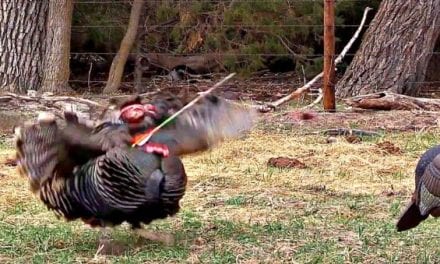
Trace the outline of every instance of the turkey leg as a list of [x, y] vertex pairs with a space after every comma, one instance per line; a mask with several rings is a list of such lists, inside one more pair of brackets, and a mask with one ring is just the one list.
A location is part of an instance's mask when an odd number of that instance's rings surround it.
[[170, 246], [174, 244], [174, 235], [169, 233], [156, 232], [154, 231], [148, 230], [141, 228], [135, 228], [134, 230], [133, 228], [133, 232], [140, 237], [148, 240], [162, 243], [168, 246]]

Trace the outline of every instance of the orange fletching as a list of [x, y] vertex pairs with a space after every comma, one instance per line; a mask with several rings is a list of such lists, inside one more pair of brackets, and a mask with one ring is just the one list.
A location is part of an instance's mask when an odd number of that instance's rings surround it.
[[137, 134], [133, 136], [132, 140], [132, 144], [136, 144], [141, 141], [145, 138], [149, 136], [153, 129], [148, 129], [146, 132]]

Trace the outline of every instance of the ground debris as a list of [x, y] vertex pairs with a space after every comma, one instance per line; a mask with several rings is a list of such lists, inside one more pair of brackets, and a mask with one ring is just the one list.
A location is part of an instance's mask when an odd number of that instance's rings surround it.
[[317, 117], [317, 113], [309, 111], [294, 111], [290, 113], [289, 112], [289, 117], [293, 120], [298, 121], [307, 120], [311, 120], [316, 118]]
[[384, 141], [382, 142], [376, 144], [376, 145], [379, 149], [382, 153], [383, 152], [394, 155], [398, 155], [403, 153], [403, 151], [397, 146], [391, 142], [389, 141]]
[[306, 168], [306, 165], [302, 162], [297, 159], [293, 158], [283, 157], [278, 157], [276, 158], [270, 158], [268, 162], [268, 166], [279, 168], [297, 168], [302, 169]]
[[310, 191], [317, 192], [323, 192], [327, 190], [327, 189], [326, 185], [308, 185], [304, 187], [306, 188], [305, 189]]
[[328, 129], [323, 132], [325, 134], [323, 135], [334, 136], [350, 136], [352, 135], [360, 137], [365, 136], [380, 136], [380, 134], [376, 132], [357, 129], [339, 128], [335, 128], [337, 129]]
[[13, 167], [17, 166], [17, 162], [15, 158], [8, 158], [2, 163], [6, 166]]
[[346, 136], [345, 137], [346, 141], [353, 144], [360, 143], [362, 140], [362, 138], [358, 136], [354, 135], [348, 135]]
[[405, 196], [407, 193], [403, 190], [395, 190], [394, 186], [392, 184], [388, 189], [384, 190], [383, 190], [381, 194], [387, 197], [400, 196]]

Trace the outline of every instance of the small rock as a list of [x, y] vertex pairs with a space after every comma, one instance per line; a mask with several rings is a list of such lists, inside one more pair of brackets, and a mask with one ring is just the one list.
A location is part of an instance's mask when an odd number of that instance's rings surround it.
[[337, 138], [332, 136], [326, 138], [326, 142], [327, 144], [331, 144], [337, 142]]
[[28, 90], [27, 93], [28, 96], [31, 97], [36, 97], [38, 95], [36, 90]]

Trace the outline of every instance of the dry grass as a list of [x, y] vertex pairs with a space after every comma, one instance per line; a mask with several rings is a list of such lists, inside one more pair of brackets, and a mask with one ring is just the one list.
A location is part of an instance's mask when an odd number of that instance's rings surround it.
[[[84, 227], [80, 222], [66, 223], [58, 220], [29, 194], [26, 180], [20, 179], [11, 167], [3, 167], [0, 182], [0, 258], [2, 263], [84, 263], [88, 262], [133, 263], [261, 263], [430, 263], [440, 261], [440, 247], [434, 235], [440, 231], [435, 220], [431, 219], [415, 230], [404, 233], [396, 233], [394, 226], [396, 219], [411, 193], [413, 186], [413, 171], [419, 155], [438, 141], [437, 132], [388, 134], [376, 139], [364, 138], [361, 143], [350, 144], [341, 136], [335, 143], [327, 144], [324, 135], [302, 136], [289, 129], [276, 132], [258, 129], [247, 138], [230, 142], [208, 153], [185, 158], [186, 169], [189, 176], [188, 191], [182, 202], [183, 209], [176, 218], [155, 222], [150, 228], [174, 232], [179, 245], [168, 247], [154, 243], [133, 241], [133, 236], [122, 227], [114, 232], [114, 239], [127, 242], [130, 248], [125, 255], [94, 259], [96, 232]], [[306, 169], [279, 169], [266, 166], [270, 157], [285, 156], [296, 158], [305, 163]], [[389, 154], [376, 144], [388, 140], [401, 149], [403, 153]], [[5, 159], [13, 152], [7, 148], [0, 152], [0, 159]]]

